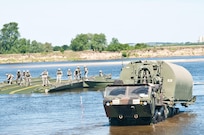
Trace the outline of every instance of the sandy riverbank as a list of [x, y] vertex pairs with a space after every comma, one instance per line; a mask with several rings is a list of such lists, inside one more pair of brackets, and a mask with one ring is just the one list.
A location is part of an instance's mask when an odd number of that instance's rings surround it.
[[[1, 54], [0, 57], [0, 63], [16, 63], [35, 62], [39, 62], [66, 61], [87, 60], [103, 60], [116, 59], [120, 59], [122, 56], [122, 52], [99, 52], [87, 51], [75, 52], [68, 50], [70, 51], [66, 51], [63, 53], [59, 52], [45, 53], [25, 54]], [[161, 57], [182, 56], [204, 56], [204, 46], [199, 45], [201, 46], [181, 46], [161, 47], [154, 47], [146, 49], [138, 50], [125, 51], [128, 56], [128, 58], [140, 58]]]

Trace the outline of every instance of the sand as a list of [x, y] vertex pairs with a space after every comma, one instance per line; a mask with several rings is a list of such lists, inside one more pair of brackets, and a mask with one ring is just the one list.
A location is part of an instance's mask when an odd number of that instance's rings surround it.
[[[44, 53], [24, 54], [1, 54], [0, 57], [0, 63], [15, 63], [36, 62], [46, 62], [63, 61], [67, 61], [88, 60], [105, 60], [120, 59], [122, 58], [122, 54], [124, 51], [120, 52], [101, 52], [85, 51], [75, 52], [68, 50], [70, 51], [64, 51], [63, 53], [59, 52]], [[146, 49], [138, 50], [125, 51], [127, 55], [128, 55], [128, 58], [148, 58], [161, 57], [182, 56], [204, 56], [204, 46], [200, 45], [201, 46], [194, 46], [188, 47], [190, 46], [186, 46], [158, 47], [154, 47]]]

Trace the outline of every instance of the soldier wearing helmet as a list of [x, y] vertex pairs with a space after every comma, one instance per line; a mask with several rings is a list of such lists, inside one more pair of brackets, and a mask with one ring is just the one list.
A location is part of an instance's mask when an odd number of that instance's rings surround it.
[[99, 70], [99, 76], [102, 77], [103, 77], [103, 74], [102, 70]]
[[88, 76], [88, 70], [87, 66], [84, 66], [84, 78], [87, 78]]
[[31, 75], [28, 69], [25, 74], [26, 80], [26, 86], [30, 86], [31, 84]]
[[21, 71], [19, 69], [16, 74], [16, 84], [20, 85], [22, 80], [22, 78]]
[[42, 80], [42, 86], [48, 86], [48, 81], [49, 83], [48, 78], [48, 72], [46, 68], [41, 74]]
[[56, 79], [56, 83], [61, 83], [61, 80], [63, 73], [62, 71], [59, 67], [56, 73], [57, 77]]
[[68, 81], [72, 81], [72, 73], [70, 69], [67, 70]]

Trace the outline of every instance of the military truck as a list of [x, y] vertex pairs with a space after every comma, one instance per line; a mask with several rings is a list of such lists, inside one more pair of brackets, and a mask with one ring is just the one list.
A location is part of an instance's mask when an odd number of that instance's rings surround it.
[[192, 96], [193, 79], [190, 73], [183, 67], [175, 64], [162, 61], [134, 61], [136, 62], [131, 62], [122, 68], [119, 80], [116, 80], [113, 85], [108, 85], [105, 89], [104, 94], [104, 98], [103, 103], [105, 111], [111, 125], [138, 125], [156, 123], [164, 120], [169, 117], [173, 116], [179, 112], [179, 108], [176, 107], [177, 104], [187, 107], [195, 102], [196, 98]]

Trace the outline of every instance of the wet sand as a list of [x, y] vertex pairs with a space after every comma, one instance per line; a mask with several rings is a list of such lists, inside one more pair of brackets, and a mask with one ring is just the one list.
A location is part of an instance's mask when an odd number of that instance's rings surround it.
[[184, 112], [181, 113], [171, 118], [168, 118], [164, 121], [156, 124], [144, 126], [111, 126], [110, 129], [110, 134], [108, 135], [123, 135], [127, 134], [132, 135], [182, 135], [193, 134], [192, 131], [189, 134], [187, 129], [195, 119], [196, 115], [190, 113]]

